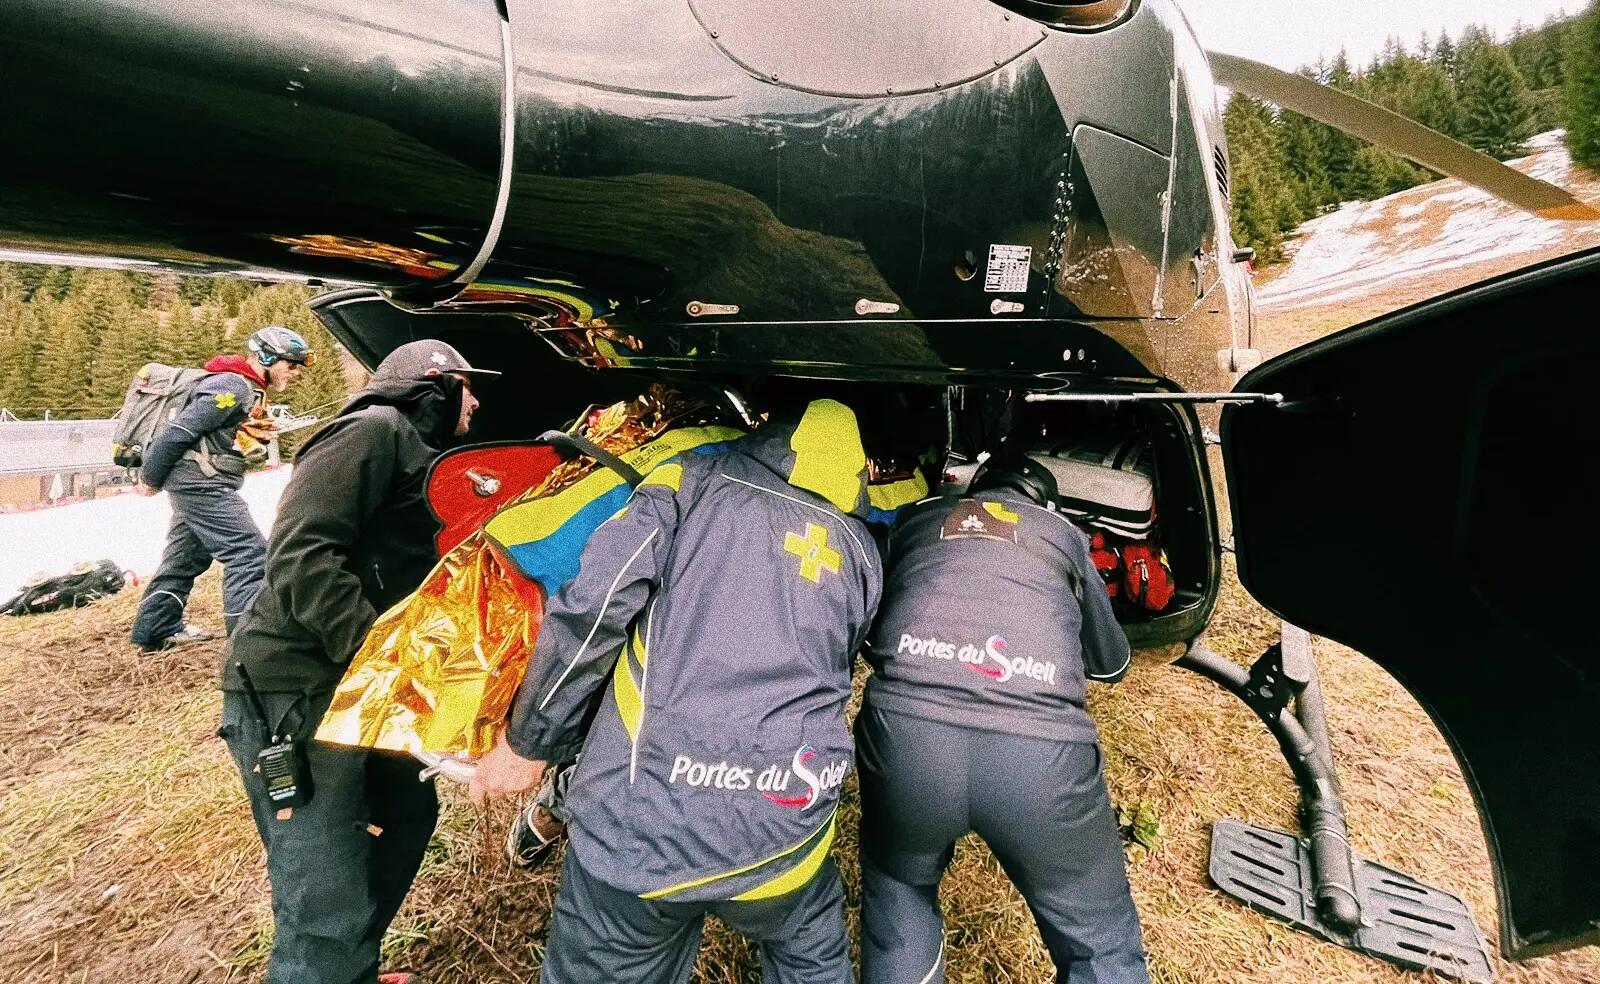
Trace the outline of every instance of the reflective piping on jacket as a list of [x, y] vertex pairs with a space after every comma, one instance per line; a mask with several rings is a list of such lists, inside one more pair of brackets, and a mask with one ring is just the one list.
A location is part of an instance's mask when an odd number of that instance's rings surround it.
[[577, 653], [538, 705], [541, 712], [559, 688], [581, 660], [603, 620], [612, 598], [623, 577], [636, 559], [653, 541], [660, 534], [660, 529], [654, 529], [633, 553], [617, 574], [606, 594], [590, 630]]
[[651, 900], [705, 886], [716, 882], [746, 874], [779, 861], [802, 850], [818, 839], [819, 835], [825, 836], [831, 841], [833, 826], [837, 811], [837, 805], [822, 826], [809, 834], [800, 842], [772, 856], [745, 866], [725, 872], [711, 875], [639, 895], [640, 899]]
[[[773, 495], [814, 510], [834, 519], [838, 518], [823, 508], [796, 498], [729, 475], [721, 472], [721, 477], [733, 482]], [[869, 570], [873, 567], [861, 542], [850, 528], [849, 524], [840, 522], [845, 531], [854, 542], [863, 563]]]
[[941, 935], [939, 950], [934, 963], [928, 972], [919, 982], [919, 984], [928, 984], [939, 970], [943, 963], [945, 951], [945, 942]]
[[[1020, 504], [1046, 513], [1058, 519], [1075, 532], [1088, 536], [1078, 526], [1058, 511], [1030, 502]], [[1099, 680], [1108, 680], [1118, 677], [1130, 667], [1132, 654], [1131, 650], [1129, 655], [1118, 669], [1106, 674], [1084, 673], [1088, 679]]]
[[142, 609], [147, 602], [162, 595], [166, 595], [177, 601], [180, 607], [186, 607], [186, 599], [169, 590], [162, 589], [149, 593], [146, 597], [142, 599], [138, 607]]
[[1102, 680], [1108, 680], [1118, 677], [1128, 669], [1131, 663], [1131, 652], [1123, 664], [1116, 670], [1110, 673], [1104, 674], [1099, 674], [1085, 673], [1089, 679]]

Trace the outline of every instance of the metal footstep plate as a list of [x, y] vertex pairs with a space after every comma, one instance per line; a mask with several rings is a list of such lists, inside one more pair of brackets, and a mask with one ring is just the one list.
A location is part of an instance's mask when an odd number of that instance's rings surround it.
[[1460, 898], [1381, 865], [1356, 859], [1356, 885], [1364, 923], [1354, 934], [1341, 933], [1324, 924], [1316, 911], [1309, 850], [1304, 841], [1290, 833], [1223, 819], [1213, 824], [1208, 876], [1219, 889], [1253, 909], [1286, 922], [1327, 941], [1411, 969], [1428, 971], [1473, 984], [1490, 984], [1495, 978], [1487, 947], [1466, 904]]

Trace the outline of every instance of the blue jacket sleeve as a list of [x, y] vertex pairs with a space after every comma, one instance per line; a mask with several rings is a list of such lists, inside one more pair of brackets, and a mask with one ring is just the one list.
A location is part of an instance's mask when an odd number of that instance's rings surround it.
[[255, 399], [255, 392], [245, 379], [234, 373], [217, 373], [196, 385], [183, 409], [173, 423], [160, 433], [142, 455], [141, 478], [144, 483], [158, 489], [162, 487], [175, 464], [209, 433], [235, 427], [247, 417]]
[[1090, 555], [1089, 537], [1059, 513], [1050, 513], [1052, 521], [1042, 528], [1048, 530], [1043, 539], [1051, 545], [1063, 566], [1062, 575], [1070, 581], [1080, 609], [1081, 623], [1079, 638], [1086, 678], [1097, 682], [1115, 683], [1125, 676], [1131, 664], [1130, 646], [1126, 635], [1117, 621], [1111, 602]]
[[1108, 595], [1090, 557], [1088, 537], [1073, 529], [1071, 561], [1075, 567], [1082, 621], [1080, 636], [1087, 679], [1105, 683], [1115, 683], [1125, 676], [1131, 664], [1130, 646], [1126, 635], [1117, 621]]
[[660, 467], [635, 489], [626, 506], [597, 529], [581, 553], [578, 574], [549, 600], [527, 674], [514, 701], [507, 733], [508, 744], [523, 757], [556, 762], [572, 760], [584, 744], [583, 716], [594, 694], [604, 687], [615, 666], [631, 626], [655, 590], [678, 525], [680, 492], [667, 476], [684, 474], [669, 465]]

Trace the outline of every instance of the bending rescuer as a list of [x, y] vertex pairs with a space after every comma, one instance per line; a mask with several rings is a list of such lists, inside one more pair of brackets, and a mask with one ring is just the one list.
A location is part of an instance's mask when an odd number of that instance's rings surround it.
[[885, 596], [867, 655], [874, 668], [856, 727], [862, 803], [862, 984], [944, 981], [944, 939], [937, 889], [958, 838], [971, 830], [981, 835], [1029, 904], [1061, 980], [1079, 984], [1148, 984], [1139, 926], [1124, 869], [1121, 842], [1103, 779], [1096, 729], [1084, 708], [1086, 679], [1115, 683], [1129, 668], [1130, 650], [1089, 556], [1088, 538], [1050, 507], [1057, 493], [1050, 471], [1025, 458], [980, 474], [967, 496], [931, 498], [902, 512], [887, 542]]
[[[803, 399], [773, 409], [766, 425], [717, 452], [692, 454], [650, 472], [621, 512], [598, 528], [582, 553], [578, 576], [553, 597], [506, 733], [478, 765], [473, 797], [519, 793], [533, 787], [546, 763], [569, 761], [582, 748], [568, 804], [570, 842], [541, 975], [546, 984], [687, 982], [706, 913], [713, 913], [759, 944], [766, 982], [852, 982], [839, 879], [830, 858], [839, 794], [854, 752], [843, 712], [851, 691], [851, 665], [874, 614], [882, 586], [881, 565], [867, 528], [866, 459], [854, 412], [837, 401]], [[585, 741], [584, 714], [592, 694], [606, 694]]]

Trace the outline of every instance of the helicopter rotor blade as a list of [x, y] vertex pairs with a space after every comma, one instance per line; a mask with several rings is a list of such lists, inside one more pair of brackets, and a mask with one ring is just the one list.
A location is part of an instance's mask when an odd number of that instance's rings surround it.
[[1208, 56], [1217, 82], [1238, 92], [1258, 98], [1339, 129], [1398, 154], [1436, 172], [1459, 179], [1509, 203], [1549, 219], [1572, 220], [1600, 220], [1600, 211], [1556, 186], [1523, 173], [1419, 123], [1359, 97], [1260, 62], [1230, 54], [1211, 52]]

